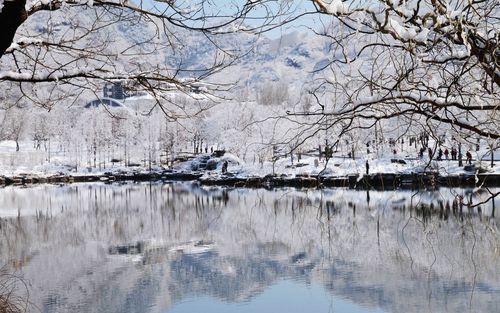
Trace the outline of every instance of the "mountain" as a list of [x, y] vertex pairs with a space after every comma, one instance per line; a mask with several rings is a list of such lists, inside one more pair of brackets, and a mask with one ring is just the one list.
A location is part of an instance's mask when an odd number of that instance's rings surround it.
[[[212, 75], [208, 81], [223, 83], [236, 83], [239, 88], [252, 89], [271, 82], [279, 82], [287, 85], [289, 89], [300, 90], [303, 84], [315, 77], [331, 60], [331, 46], [327, 39], [304, 32], [296, 32], [285, 34], [281, 38], [272, 40], [263, 35], [258, 36], [246, 33], [231, 33], [220, 35], [210, 35], [169, 26], [165, 31], [159, 23], [154, 24], [143, 18], [109, 10], [105, 12], [97, 8], [86, 8], [75, 10], [69, 8], [54, 12], [40, 12], [31, 17], [18, 33], [17, 39], [33, 38], [65, 45], [73, 45], [76, 49], [62, 49], [51, 47], [48, 54], [42, 54], [43, 65], [36, 68], [41, 73], [50, 73], [56, 67], [68, 61], [67, 70], [95, 67], [119, 73], [133, 73], [139, 71], [160, 69], [172, 76], [186, 78], [207, 74], [214, 64], [233, 64]], [[83, 46], [90, 47], [90, 56], [77, 49]], [[26, 58], [22, 63], [27, 71], [33, 64]], [[38, 49], [28, 49], [31, 54], [37, 53]], [[114, 22], [119, 14], [121, 22]], [[79, 35], [78, 41], [72, 42]]]

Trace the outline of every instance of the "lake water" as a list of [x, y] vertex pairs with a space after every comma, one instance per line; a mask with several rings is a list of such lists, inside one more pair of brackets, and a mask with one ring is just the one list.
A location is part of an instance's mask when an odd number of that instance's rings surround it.
[[[491, 200], [488, 193], [462, 189], [442, 189], [422, 192], [402, 191], [356, 191], [344, 189], [304, 190], [287, 189], [273, 190], [206, 188], [193, 184], [102, 184], [42, 185], [24, 188], [7, 187], [0, 190], [0, 266], [22, 279], [15, 293], [29, 292], [30, 312], [209, 312], [500, 312], [500, 221], [495, 211], [500, 205], [499, 199]], [[457, 197], [481, 205], [471, 206], [453, 204]]]

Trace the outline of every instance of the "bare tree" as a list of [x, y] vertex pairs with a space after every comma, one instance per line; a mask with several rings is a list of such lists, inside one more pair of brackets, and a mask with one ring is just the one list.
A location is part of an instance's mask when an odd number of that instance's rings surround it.
[[[198, 82], [230, 65], [244, 52], [221, 44], [217, 37], [240, 31], [263, 32], [311, 14], [320, 16], [325, 27], [311, 31], [331, 41], [331, 61], [320, 70], [327, 74], [310, 83], [309, 92], [313, 97], [314, 104], [289, 109], [286, 120], [302, 125], [302, 138], [308, 138], [325, 129], [340, 135], [362, 128], [384, 128], [397, 118], [399, 134], [415, 125], [437, 138], [451, 129], [462, 140], [485, 138], [489, 145], [498, 146], [500, 73], [499, 66], [499, 3], [494, 0], [467, 1], [463, 0], [380, 0], [374, 1], [308, 0], [302, 10], [295, 10], [303, 1], [277, 0], [232, 1], [221, 3], [207, 0], [146, 2], [86, 1], [80, 0], [44, 2], [20, 0], [4, 0], [0, 15], [2, 30], [0, 56], [0, 81], [4, 102], [13, 89], [18, 89], [22, 97], [47, 107], [76, 98], [83, 93], [99, 91], [103, 81], [126, 80], [130, 89], [149, 91], [169, 119], [176, 119], [186, 107], [165, 96], [173, 89], [189, 91], [195, 89], [203, 93], [220, 90], [220, 84], [208, 84], [200, 89]], [[183, 55], [193, 32], [200, 34], [214, 47], [210, 62], [205, 62], [203, 68], [193, 68], [185, 65]], [[127, 29], [128, 41], [114, 38], [114, 29]], [[47, 27], [36, 29], [26, 27], [31, 20], [42, 20]], [[178, 55], [177, 63], [164, 62]], [[174, 105], [176, 109], [171, 111], [165, 104]]]
[[20, 150], [19, 142], [22, 137], [25, 130], [25, 120], [22, 115], [22, 108], [14, 107], [6, 112], [3, 118], [3, 122], [0, 125], [0, 139], [11, 140], [15, 142], [16, 146], [16, 151]]
[[[315, 97], [317, 103], [305, 111], [300, 107], [296, 110], [290, 110], [289, 115], [305, 125], [302, 131], [304, 137], [314, 136], [322, 129], [333, 129], [339, 135], [362, 128], [392, 126], [397, 118], [402, 128], [410, 129], [414, 126], [423, 127], [425, 131], [437, 138], [447, 132], [471, 142], [480, 137], [495, 143], [497, 147], [500, 136], [500, 45], [500, 3], [495, 0], [466, 1], [456, 0], [414, 0], [402, 1], [390, 0], [368, 1], [310, 0], [314, 6], [311, 12], [321, 15], [324, 26], [321, 30], [314, 30], [316, 35], [325, 37], [332, 42], [330, 63], [320, 69], [327, 74], [311, 84], [310, 91]], [[314, 122], [304, 123], [304, 115]]]
[[[193, 91], [213, 94], [228, 88], [230, 82], [212, 82], [199, 89], [198, 82], [207, 78], [235, 62], [245, 52], [219, 43], [218, 37], [231, 34], [239, 30], [250, 31], [261, 31], [275, 26], [287, 19], [290, 5], [285, 2], [278, 4], [273, 1], [228, 1], [223, 4], [205, 0], [187, 1], [158, 1], [58, 0], [47, 1], [27, 0], [2, 0], [0, 6], [0, 87], [3, 91], [0, 97], [2, 102], [15, 103], [21, 97], [12, 97], [12, 89], [18, 89], [23, 97], [40, 106], [49, 108], [58, 103], [70, 103], [82, 95], [95, 93], [101, 89], [104, 81], [124, 80], [132, 91], [146, 90], [153, 96], [168, 118], [176, 119], [177, 115], [171, 112], [165, 104], [181, 107], [164, 96], [173, 90]], [[195, 68], [185, 64], [190, 44], [202, 40], [209, 52], [202, 65]], [[265, 5], [273, 6], [276, 11], [272, 14], [265, 10], [261, 11], [256, 8]], [[124, 38], [116, 36], [118, 29]], [[249, 23], [259, 25], [252, 28]], [[192, 33], [199, 34], [196, 39]]]

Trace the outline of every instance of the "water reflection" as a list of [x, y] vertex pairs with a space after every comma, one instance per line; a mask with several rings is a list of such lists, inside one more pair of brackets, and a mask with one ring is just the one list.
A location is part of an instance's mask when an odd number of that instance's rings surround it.
[[329, 189], [318, 191], [202, 188], [188, 184], [128, 184], [122, 185], [77, 184], [60, 186], [43, 185], [24, 189], [11, 187], [0, 190], [0, 261], [19, 273], [30, 283], [30, 300], [43, 312], [178, 312], [196, 307], [205, 312], [236, 311], [250, 311], [263, 306], [281, 312], [290, 301], [291, 293], [297, 303], [308, 303], [313, 297], [319, 312], [383, 311], [388, 312], [497, 312], [500, 302], [500, 238], [495, 210], [499, 200], [490, 200], [487, 193], [477, 193], [472, 190], [446, 189], [416, 193], [409, 191], [388, 192]]

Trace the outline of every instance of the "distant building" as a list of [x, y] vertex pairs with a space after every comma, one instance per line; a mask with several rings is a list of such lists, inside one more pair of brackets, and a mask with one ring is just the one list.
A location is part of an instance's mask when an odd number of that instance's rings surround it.
[[116, 82], [112, 83], [108, 83], [104, 86], [103, 91], [103, 96], [104, 98], [108, 98], [122, 100], [126, 98], [127, 96], [125, 92], [121, 82]]
[[85, 108], [97, 107], [102, 104], [111, 107], [123, 107], [123, 101], [129, 97], [137, 94], [129, 94], [124, 87], [121, 81], [116, 82], [110, 82], [105, 84], [103, 88], [103, 97], [99, 99], [96, 99], [86, 103], [84, 107]]

